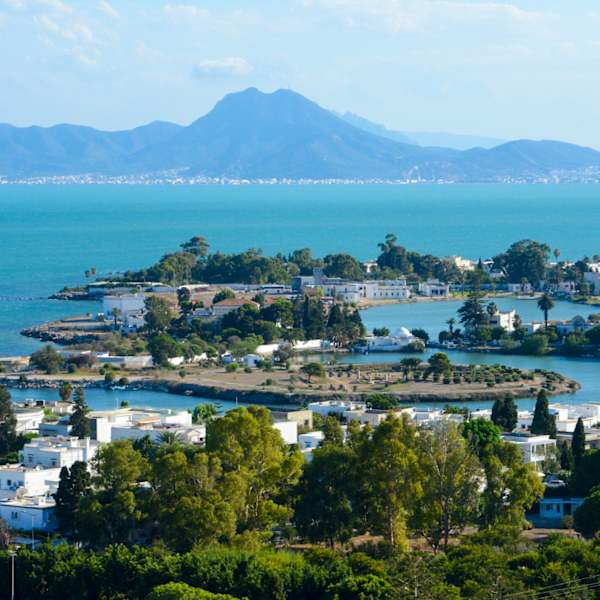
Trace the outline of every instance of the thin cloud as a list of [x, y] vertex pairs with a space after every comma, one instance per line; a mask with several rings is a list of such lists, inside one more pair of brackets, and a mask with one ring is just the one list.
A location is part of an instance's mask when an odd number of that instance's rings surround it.
[[247, 75], [253, 72], [254, 68], [246, 59], [239, 57], [228, 57], [217, 59], [205, 59], [195, 64], [193, 68], [193, 74], [197, 77], [203, 78], [209, 76], [240, 76]]
[[99, 10], [108, 16], [114, 19], [120, 19], [120, 14], [110, 3], [105, 0], [101, 0], [98, 5]]

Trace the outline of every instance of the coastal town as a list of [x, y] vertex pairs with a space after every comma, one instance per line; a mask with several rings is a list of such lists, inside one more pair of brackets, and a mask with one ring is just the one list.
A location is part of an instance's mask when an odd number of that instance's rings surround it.
[[[564, 321], [548, 319], [555, 302], [593, 304], [600, 289], [600, 261], [573, 263], [549, 259], [550, 248], [532, 241], [514, 243], [506, 254], [488, 260], [424, 257], [397, 246], [395, 236], [388, 235], [376, 260], [359, 261], [343, 253], [316, 260], [307, 249], [273, 260], [252, 251], [236, 256], [210, 255], [205, 238], [196, 237], [182, 245], [181, 252], [167, 255], [147, 271], [127, 274], [108, 280], [97, 276], [94, 268], [85, 274], [90, 281], [82, 288], [61, 290], [55, 297], [72, 303], [96, 301], [101, 311], [31, 328], [22, 333], [49, 343], [29, 356], [0, 358], [4, 422], [9, 425], [2, 432], [3, 463], [0, 467], [0, 517], [17, 535], [18, 544], [33, 546], [74, 535], [66, 513], [65, 494], [75, 470], [86, 479], [101, 473], [103, 457], [113, 446], [140, 453], [144, 447], [160, 453], [181, 446], [200, 453], [215, 447], [210, 435], [239, 410], [276, 432], [281, 452], [301, 458], [307, 469], [317, 468], [331, 443], [342, 449], [356, 436], [383, 430], [391, 423], [401, 423], [419, 438], [461, 431], [466, 441], [485, 432], [518, 451], [518, 463], [533, 476], [532, 491], [517, 509], [535, 526], [556, 532], [588, 527], [573, 517], [589, 500], [578, 469], [596, 468], [581, 459], [585, 452], [591, 461], [600, 448], [600, 401], [572, 404], [564, 399], [580, 390], [581, 383], [555, 371], [502, 366], [502, 354], [544, 354], [569, 352], [573, 356], [598, 356], [600, 320], [593, 314]], [[459, 307], [435, 341], [422, 329], [365, 328], [360, 314], [377, 306], [456, 301]], [[97, 389], [129, 392], [136, 405], [97, 410], [88, 408], [85, 394]], [[499, 311], [495, 300], [531, 296], [540, 310], [540, 321], [523, 322], [515, 310]], [[497, 364], [458, 364], [451, 359], [455, 350], [496, 353]], [[56, 390], [55, 399], [10, 401], [10, 390]], [[144, 392], [165, 393], [165, 408], [144, 408]], [[166, 408], [173, 393], [190, 401], [190, 409]], [[231, 267], [252, 274], [235, 282], [225, 278]], [[517, 402], [530, 397], [536, 406], [529, 409], [518, 408]], [[236, 403], [233, 412], [220, 409], [221, 402]], [[194, 270], [200, 269], [209, 281], [197, 281]], [[387, 355], [399, 357], [394, 361], [380, 360]]]

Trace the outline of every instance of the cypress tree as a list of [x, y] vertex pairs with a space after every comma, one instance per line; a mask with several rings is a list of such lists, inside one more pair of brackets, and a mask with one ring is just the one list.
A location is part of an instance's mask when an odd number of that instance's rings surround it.
[[537, 398], [532, 423], [529, 431], [533, 434], [545, 434], [555, 438], [556, 432], [556, 426], [554, 417], [549, 413], [548, 398], [546, 390], [540, 389]]
[[0, 385], [0, 455], [3, 455], [14, 450], [17, 437], [16, 428], [17, 423], [12, 403], [10, 394], [5, 386]]
[[512, 396], [507, 396], [505, 400], [504, 407], [504, 420], [506, 431], [513, 431], [517, 425], [518, 419], [518, 411], [516, 403]]
[[571, 446], [573, 458], [575, 466], [579, 464], [582, 457], [585, 451], [586, 438], [585, 431], [581, 416], [577, 421], [576, 426], [573, 433]]
[[91, 428], [89, 419], [87, 416], [89, 409], [85, 401], [84, 391], [82, 387], [78, 387], [75, 391], [73, 396], [74, 406], [75, 404], [74, 410], [70, 417], [70, 424], [72, 427], [71, 434], [81, 439], [91, 436]]
[[506, 397], [496, 399], [492, 408], [492, 413], [491, 418], [492, 422], [504, 431], [510, 432], [516, 427], [518, 418], [517, 406], [514, 400], [510, 395]]
[[76, 526], [75, 519], [79, 501], [81, 498], [89, 492], [91, 485], [91, 477], [87, 469], [86, 463], [81, 461], [77, 461], [71, 466], [70, 470], [66, 467], [62, 467], [59, 478], [59, 484], [57, 492], [52, 495], [56, 503], [55, 511], [60, 531], [67, 535], [71, 535], [75, 532]]
[[574, 467], [574, 463], [573, 454], [572, 450], [566, 442], [562, 442], [560, 450], [560, 465], [562, 470], [568, 471], [572, 471]]

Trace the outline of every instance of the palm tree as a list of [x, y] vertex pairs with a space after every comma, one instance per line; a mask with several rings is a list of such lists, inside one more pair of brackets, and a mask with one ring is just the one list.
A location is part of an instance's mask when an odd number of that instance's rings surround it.
[[164, 431], [158, 436], [158, 440], [159, 444], [168, 446], [172, 446], [178, 444], [181, 440], [180, 434], [178, 432], [170, 431]]
[[110, 313], [114, 320], [114, 329], [117, 330], [117, 322], [118, 318], [120, 315], [120, 310], [116, 307], [112, 309]]
[[554, 256], [557, 261], [561, 254], [561, 252], [559, 248], [555, 248], [553, 252]]
[[548, 314], [550, 310], [554, 307], [554, 302], [548, 294], [544, 293], [539, 299], [537, 303], [538, 308], [544, 313], [544, 320], [546, 330], [548, 327]]
[[456, 320], [453, 318], [451, 318], [447, 320], [446, 323], [448, 325], [448, 329], [451, 334], [453, 334], [454, 330], [454, 325], [456, 324]]
[[498, 313], [498, 309], [497, 305], [493, 302], [491, 302], [487, 304], [486, 309], [487, 314], [491, 317]]

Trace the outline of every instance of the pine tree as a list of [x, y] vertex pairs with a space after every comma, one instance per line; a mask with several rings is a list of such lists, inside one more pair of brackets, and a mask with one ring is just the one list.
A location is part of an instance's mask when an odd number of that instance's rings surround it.
[[533, 434], [545, 434], [555, 438], [556, 435], [556, 425], [554, 417], [550, 415], [548, 403], [548, 396], [546, 390], [540, 389], [537, 398], [532, 423], [529, 431]]
[[11, 397], [6, 387], [0, 385], [0, 455], [3, 455], [13, 450], [17, 439], [16, 426], [17, 422], [11, 400]]
[[502, 429], [504, 429], [503, 424], [503, 416], [504, 410], [505, 398], [496, 398], [492, 407], [491, 417], [491, 421], [496, 425]]
[[581, 416], [577, 421], [576, 426], [573, 433], [571, 445], [574, 463], [575, 467], [579, 464], [582, 457], [585, 451], [586, 438], [584, 426]]
[[75, 391], [73, 396], [74, 410], [70, 418], [71, 434], [81, 439], [91, 436], [91, 428], [89, 419], [87, 416], [89, 409], [85, 401], [84, 391], [82, 387], [78, 387]]

